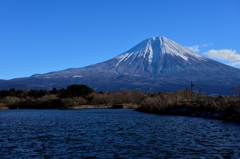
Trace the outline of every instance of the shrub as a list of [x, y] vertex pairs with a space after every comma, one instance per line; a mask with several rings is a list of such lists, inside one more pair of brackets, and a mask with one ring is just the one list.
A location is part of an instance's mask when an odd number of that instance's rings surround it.
[[60, 104], [59, 102], [60, 106], [60, 107], [69, 108], [73, 106], [74, 106], [74, 100], [71, 98], [62, 98], [64, 99], [60, 99]]
[[107, 94], [99, 93], [94, 93], [90, 95], [94, 96], [93, 97], [92, 102], [93, 105], [107, 105], [108, 103], [108, 95]]
[[18, 97], [14, 97], [8, 96], [3, 98], [3, 103], [5, 103], [8, 107], [10, 105], [14, 105], [20, 102], [20, 99]]
[[73, 100], [73, 106], [78, 106], [87, 104], [86, 98], [85, 100], [83, 97], [76, 97], [72, 98]]
[[94, 92], [94, 90], [90, 88], [85, 85], [79, 85], [75, 84], [75, 85], [68, 86], [67, 89], [62, 92], [59, 97], [62, 98], [69, 98], [78, 97], [80, 96], [84, 98], [88, 95]]

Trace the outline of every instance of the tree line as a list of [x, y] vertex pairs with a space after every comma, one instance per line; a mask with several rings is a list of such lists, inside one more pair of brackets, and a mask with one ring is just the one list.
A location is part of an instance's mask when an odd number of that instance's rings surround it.
[[15, 90], [15, 88], [12, 88], [8, 90], [4, 90], [0, 91], [0, 98], [3, 98], [8, 96], [12, 97], [27, 98], [27, 97], [40, 98], [46, 95], [50, 95], [53, 94], [57, 95], [61, 98], [70, 98], [78, 96], [80, 96], [84, 97], [90, 93], [94, 92], [94, 90], [93, 89], [88, 87], [85, 85], [79, 85], [75, 84], [67, 87], [67, 89], [61, 88], [63, 89], [58, 89], [54, 87], [53, 89], [49, 91], [45, 90], [32, 90], [34, 89], [29, 90], [25, 90], [21, 89]]
[[194, 92], [188, 88], [171, 92], [159, 92], [155, 93], [149, 92], [143, 92], [135, 90], [128, 90], [124, 89], [117, 92], [112, 92], [104, 91], [96, 92], [91, 88], [85, 85], [74, 84], [69, 86], [65, 89], [65, 88], [60, 89], [54, 88], [48, 91], [46, 90], [16, 90], [13, 88], [8, 90], [4, 90], [0, 91], [0, 109], [3, 107], [7, 107], [11, 109], [22, 108], [37, 108], [41, 109], [68, 108], [85, 105], [93, 105], [96, 107], [100, 107], [117, 105], [121, 104], [128, 108], [133, 108], [144, 107], [147, 109], [164, 109], [179, 106], [189, 106], [193, 107], [203, 105], [210, 109], [215, 109], [221, 111], [227, 110], [229, 108], [234, 108], [236, 112], [240, 111], [240, 100], [239, 91], [239, 87], [233, 87], [236, 95], [232, 96], [218, 96], [214, 97], [206, 95], [200, 91], [198, 92]]
[[94, 90], [85, 85], [80, 85], [75, 84], [68, 86], [65, 90], [65, 88], [60, 89], [54, 88], [53, 89], [49, 91], [45, 90], [32, 90], [34, 89], [28, 90], [23, 90], [21, 89], [15, 90], [15, 88], [12, 88], [8, 90], [1, 90], [0, 93], [0, 106], [6, 106], [10, 108], [52, 108], [65, 107], [70, 105], [68, 105], [63, 103], [64, 100], [76, 97], [81, 97], [85, 99], [89, 94], [94, 92]]

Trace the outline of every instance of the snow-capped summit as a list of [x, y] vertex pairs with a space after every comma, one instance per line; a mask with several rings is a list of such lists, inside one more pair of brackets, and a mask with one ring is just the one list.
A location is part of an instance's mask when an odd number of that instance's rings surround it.
[[138, 58], [141, 57], [145, 58], [147, 57], [149, 63], [155, 62], [159, 56], [166, 54], [169, 54], [173, 56], [178, 56], [185, 60], [186, 62], [191, 57], [198, 58], [199, 60], [203, 60], [206, 58], [202, 56], [185, 47], [182, 46], [173, 41], [170, 40], [163, 36], [159, 36], [161, 37], [155, 37], [147, 39], [143, 41], [128, 51], [116, 57], [122, 59], [119, 61], [126, 60], [131, 56], [134, 56]]
[[118, 74], [125, 73], [138, 73], [143, 71], [147, 72], [151, 75], [158, 75], [164, 73], [166, 69], [174, 71], [175, 70], [184, 69], [187, 67], [192, 67], [196, 62], [207, 61], [207, 58], [204, 57], [183, 46], [180, 45], [173, 41], [166, 38], [166, 37], [161, 36], [159, 37], [155, 37], [147, 39], [143, 41], [134, 47], [127, 51], [115, 57], [117, 61], [115, 70]]
[[213, 93], [229, 94], [232, 93], [231, 87], [239, 83], [240, 79], [240, 69], [234, 68], [204, 57], [193, 51], [163, 36], [146, 39], [127, 51], [106, 61], [85, 67], [79, 68], [73, 68], [60, 71], [56, 71], [44, 74], [39, 74], [31, 76], [31, 77], [0, 81], [0, 89], [18, 88], [25, 89], [52, 89], [53, 87], [62, 88], [72, 84], [84, 84], [98, 91], [102, 90], [117, 91], [123, 89], [136, 89], [146, 91], [169, 91], [187, 88], [192, 80], [197, 90], [200, 86], [204, 92]]

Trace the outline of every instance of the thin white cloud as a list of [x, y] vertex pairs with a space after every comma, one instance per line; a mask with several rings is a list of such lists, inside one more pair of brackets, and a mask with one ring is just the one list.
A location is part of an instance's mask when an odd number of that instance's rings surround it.
[[233, 62], [228, 65], [235, 66], [240, 66], [240, 61], [235, 61], [237, 62]]
[[199, 45], [193, 45], [195, 46], [186, 47], [189, 49], [195, 52], [198, 52], [199, 50]]
[[212, 43], [208, 43], [210, 44], [197, 45], [195, 45], [187, 47], [189, 49], [195, 52], [199, 52], [199, 47], [206, 47], [210, 45], [212, 45]]
[[228, 65], [235, 66], [236, 66], [240, 65], [240, 54], [237, 53], [236, 50], [227, 49], [217, 50], [212, 49], [204, 53], [206, 55], [211, 58], [218, 59], [216, 60], [221, 60], [225, 61]]
[[206, 47], [213, 44], [211, 43], [207, 44], [204, 44], [201, 46]]
[[209, 50], [210, 51], [203, 53], [205, 54], [211, 58], [215, 58], [220, 60], [224, 60], [229, 62], [233, 62], [240, 61], [240, 54], [237, 53], [236, 50], [222, 49], [224, 50], [216, 50], [213, 49]]
[[210, 44], [196, 45], [190, 46], [186, 46], [187, 48], [195, 52], [199, 52], [199, 48], [202, 47], [206, 47], [210, 45], [212, 45], [212, 43], [208, 43]]

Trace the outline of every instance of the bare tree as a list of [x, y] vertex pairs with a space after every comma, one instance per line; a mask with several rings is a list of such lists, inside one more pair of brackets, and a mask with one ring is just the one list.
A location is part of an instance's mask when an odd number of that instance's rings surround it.
[[240, 85], [236, 85], [232, 87], [233, 92], [234, 90], [235, 95], [239, 95], [240, 93]]

